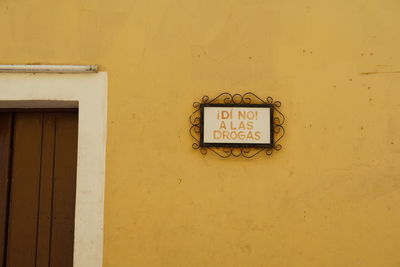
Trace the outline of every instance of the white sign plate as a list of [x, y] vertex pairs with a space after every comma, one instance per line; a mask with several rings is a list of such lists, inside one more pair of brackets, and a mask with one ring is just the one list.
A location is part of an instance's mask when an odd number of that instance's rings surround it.
[[271, 134], [272, 120], [271, 107], [263, 105], [246, 107], [220, 106], [211, 106], [203, 106], [203, 114], [202, 143], [206, 146], [226, 145], [228, 144], [248, 146], [255, 145], [262, 145], [267, 146], [272, 144], [273, 142]]

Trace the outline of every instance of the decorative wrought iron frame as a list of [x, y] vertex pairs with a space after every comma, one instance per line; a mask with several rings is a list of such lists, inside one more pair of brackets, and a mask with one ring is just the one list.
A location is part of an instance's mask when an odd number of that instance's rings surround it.
[[[190, 115], [189, 119], [191, 126], [189, 131], [194, 141], [192, 148], [199, 151], [204, 155], [210, 150], [217, 155], [223, 158], [234, 157], [238, 157], [242, 156], [246, 158], [251, 158], [259, 154], [264, 151], [267, 156], [272, 155], [274, 150], [278, 151], [282, 149], [282, 145], [278, 143], [285, 136], [285, 130], [283, 126], [285, 121], [285, 117], [279, 109], [281, 106], [281, 101], [274, 101], [272, 97], [267, 97], [266, 101], [251, 92], [248, 92], [242, 95], [240, 94], [232, 94], [225, 92], [210, 100], [209, 96], [203, 96], [200, 102], [194, 102], [193, 106], [196, 110]], [[204, 107], [216, 107], [214, 106], [227, 107], [254, 107], [271, 108], [271, 143], [254, 144], [242, 143], [238, 144], [230, 143], [204, 143], [203, 139], [204, 129]]]

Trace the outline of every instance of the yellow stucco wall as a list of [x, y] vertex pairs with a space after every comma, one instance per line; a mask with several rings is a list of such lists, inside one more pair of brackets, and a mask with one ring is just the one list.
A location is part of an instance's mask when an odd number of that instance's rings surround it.
[[[1, 0], [0, 5], [0, 63], [100, 64], [101, 70], [109, 72], [109, 104], [105, 217], [104, 266], [288, 266], [292, 267], [329, 266], [400, 266], [400, 84], [400, 2], [396, 0], [284, 0], [280, 1], [258, 0], [115, 0], [111, 1], [99, 0]], [[282, 101], [287, 121], [283, 150], [269, 158], [261, 156], [251, 160], [233, 158], [224, 160], [210, 154], [203, 156], [191, 148], [188, 117], [193, 110], [191, 104], [206, 94], [212, 97], [224, 91], [243, 93], [250, 90], [263, 97], [270, 96]], [[374, 72], [368, 76], [359, 73]]]

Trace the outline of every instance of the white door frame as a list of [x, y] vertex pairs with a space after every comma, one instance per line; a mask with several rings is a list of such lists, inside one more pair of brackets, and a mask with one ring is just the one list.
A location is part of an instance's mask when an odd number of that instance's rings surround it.
[[74, 252], [74, 267], [101, 267], [103, 254], [103, 234], [104, 200], [106, 145], [107, 115], [107, 72], [85, 74], [50, 74], [42, 73], [38, 74], [26, 73], [0, 73], [0, 108], [79, 108], [77, 180], [75, 216]]

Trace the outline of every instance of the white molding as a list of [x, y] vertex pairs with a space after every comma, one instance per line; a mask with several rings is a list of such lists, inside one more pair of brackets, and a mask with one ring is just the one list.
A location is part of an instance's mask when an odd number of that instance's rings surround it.
[[104, 208], [105, 165], [106, 153], [107, 105], [107, 73], [101, 72], [94, 74], [4, 74], [0, 74], [0, 108], [62, 108], [79, 106], [78, 160], [77, 170], [76, 210], [75, 221], [74, 254], [74, 267], [101, 267], [103, 254], [103, 230]]

